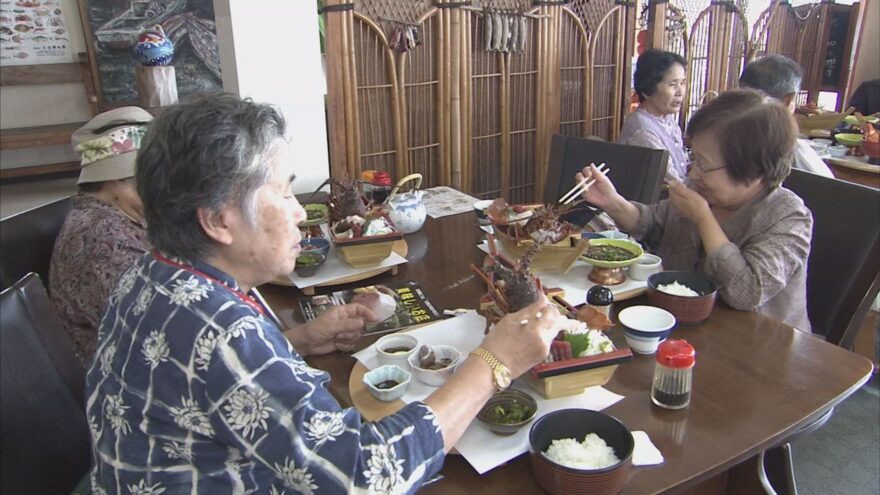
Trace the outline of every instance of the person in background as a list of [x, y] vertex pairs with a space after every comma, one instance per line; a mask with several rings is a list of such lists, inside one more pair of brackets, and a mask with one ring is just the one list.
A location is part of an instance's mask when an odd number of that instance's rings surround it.
[[57, 236], [50, 264], [48, 287], [53, 305], [74, 345], [74, 349], [86, 369], [93, 359], [98, 325], [118, 277], [149, 249], [143, 215], [143, 208], [134, 183], [136, 155], [152, 115], [139, 107], [124, 107], [98, 115], [72, 135], [73, 146], [81, 155], [81, 171], [78, 181], [79, 193], [72, 198], [73, 207]]
[[856, 112], [857, 111], [865, 115], [871, 115], [876, 113], [880, 113], [880, 79], [875, 79], [862, 82], [852, 94], [850, 100], [850, 106], [854, 107]]
[[371, 309], [359, 304], [344, 305], [292, 329], [284, 329], [255, 295], [252, 289], [294, 269], [300, 241], [299, 227], [307, 215], [292, 192], [300, 165], [285, 138], [285, 120], [271, 107], [229, 95], [206, 95], [166, 109], [153, 123], [138, 157], [137, 180], [154, 251], [144, 256], [120, 278], [100, 328], [97, 356], [87, 374], [86, 395], [95, 466], [91, 476], [93, 493], [413, 493], [440, 470], [445, 455], [459, 439], [485, 402], [512, 379], [547, 358], [551, 341], [560, 329], [558, 312], [544, 299], [502, 319], [473, 353], [465, 357], [448, 381], [425, 400], [407, 404], [400, 411], [374, 423], [364, 422], [356, 408], [343, 409], [326, 388], [330, 375], [307, 365], [304, 356], [351, 349], [367, 321], [375, 319]]
[[634, 77], [634, 86], [640, 102], [638, 109], [627, 116], [617, 142], [623, 144], [666, 150], [669, 154], [666, 176], [666, 180], [683, 180], [687, 172], [687, 158], [677, 117], [685, 98], [685, 91], [687, 79], [686, 60], [678, 54], [654, 49], [649, 49], [639, 56]]
[[[740, 78], [740, 86], [758, 90], [778, 100], [794, 114], [796, 106], [796, 99], [801, 87], [803, 73], [801, 67], [793, 60], [782, 55], [774, 54], [750, 62], [745, 68]], [[811, 148], [807, 139], [797, 138], [795, 148], [795, 158], [791, 167], [820, 175], [833, 178], [832, 172], [815, 150]]]
[[687, 131], [692, 151], [687, 182], [670, 182], [669, 198], [653, 206], [628, 201], [618, 194], [610, 180], [591, 166], [576, 175], [576, 181], [585, 176], [595, 178], [596, 183], [583, 194], [584, 199], [606, 211], [620, 228], [646, 244], [662, 257], [665, 269], [703, 272], [717, 284], [721, 298], [735, 309], [762, 312], [800, 330], [811, 331], [806, 308], [806, 276], [812, 229], [812, 215], [798, 195], [780, 186], [789, 173], [796, 136], [796, 124], [789, 110], [756, 90], [727, 91], [699, 109], [690, 120]]

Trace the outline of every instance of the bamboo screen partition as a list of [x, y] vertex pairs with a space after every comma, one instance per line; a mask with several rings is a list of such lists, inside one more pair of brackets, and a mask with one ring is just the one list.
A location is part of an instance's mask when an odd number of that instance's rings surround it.
[[[627, 35], [627, 19], [634, 19], [634, 5], [616, 4], [614, 0], [500, 0], [474, 1], [471, 6], [449, 0], [325, 0], [325, 14], [331, 175], [357, 177], [366, 169], [386, 170], [398, 178], [416, 171], [425, 177], [424, 187], [448, 184], [480, 197], [504, 197], [513, 202], [538, 201], [543, 190], [551, 136], [557, 132], [582, 136], [594, 134], [613, 141], [622, 123], [624, 104], [622, 96], [629, 89], [629, 59], [624, 53], [633, 46]], [[482, 7], [527, 12], [527, 42], [522, 53], [484, 52]], [[394, 52], [388, 44], [395, 26], [417, 25], [421, 33], [422, 45], [404, 53]]]
[[711, 4], [696, 17], [690, 32], [687, 55], [688, 65], [688, 84], [686, 94], [686, 103], [681, 114], [681, 122], [683, 126], [692, 114], [700, 105], [705, 94], [710, 91], [720, 92], [736, 85], [740, 73], [747, 59], [748, 27], [744, 16], [737, 6], [730, 2], [713, 0]]

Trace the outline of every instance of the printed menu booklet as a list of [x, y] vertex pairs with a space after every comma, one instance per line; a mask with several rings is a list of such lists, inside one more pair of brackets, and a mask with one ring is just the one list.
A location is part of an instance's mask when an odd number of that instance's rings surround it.
[[[391, 282], [383, 286], [393, 292], [397, 301], [397, 309], [391, 317], [383, 321], [366, 325], [365, 333], [370, 334], [385, 333], [411, 326], [428, 323], [441, 319], [441, 315], [426, 297], [420, 285], [413, 281]], [[357, 293], [377, 291], [379, 286], [368, 286], [351, 290], [335, 291], [325, 295], [317, 295], [300, 299], [299, 305], [302, 314], [307, 321], [313, 319], [331, 307], [349, 303]]]

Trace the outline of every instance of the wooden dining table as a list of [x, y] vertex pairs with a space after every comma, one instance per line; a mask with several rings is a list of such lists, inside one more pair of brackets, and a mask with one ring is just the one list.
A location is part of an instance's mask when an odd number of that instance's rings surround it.
[[[688, 340], [697, 351], [691, 406], [681, 411], [666, 410], [651, 404], [650, 389], [654, 365], [653, 356], [636, 355], [632, 361], [621, 364], [604, 388], [626, 397], [603, 411], [621, 420], [630, 430], [645, 430], [666, 461], [661, 465], [637, 468], [622, 493], [635, 494], [688, 491], [722, 475], [765, 449], [778, 444], [852, 394], [869, 379], [873, 366], [867, 359], [757, 313], [732, 310], [719, 299], [708, 321], [690, 326], [677, 326], [670, 337]], [[475, 308], [486, 286], [469, 270], [470, 263], [480, 264], [485, 255], [477, 247], [483, 235], [472, 213], [428, 220], [422, 231], [406, 236], [408, 261], [394, 278], [417, 281], [438, 309]], [[480, 476], [460, 455], [447, 455], [442, 472], [443, 479], [424, 487], [419, 493], [440, 494], [510, 493], [543, 493], [531, 473], [528, 455], [522, 455]], [[337, 352], [308, 358], [309, 364], [330, 373], [329, 389], [343, 407], [353, 407], [348, 381], [356, 360], [349, 354]], [[259, 289], [285, 326], [303, 321], [296, 309], [301, 293], [297, 288], [267, 285]], [[352, 285], [320, 288], [317, 293], [391, 281], [393, 277], [387, 273]], [[614, 305], [614, 314], [626, 305], [647, 303], [644, 296]], [[565, 294], [570, 303], [583, 303], [585, 294]], [[611, 337], [622, 343], [620, 328], [612, 328]], [[376, 338], [363, 337], [359, 347], [369, 346]]]

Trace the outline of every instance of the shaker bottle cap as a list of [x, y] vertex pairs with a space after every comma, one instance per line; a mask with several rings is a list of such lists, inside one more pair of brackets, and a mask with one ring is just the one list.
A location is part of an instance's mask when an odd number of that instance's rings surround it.
[[661, 343], [657, 350], [656, 358], [657, 362], [671, 368], [682, 369], [692, 367], [695, 363], [695, 348], [684, 339], [671, 339]]
[[373, 175], [372, 181], [371, 181], [373, 185], [380, 186], [391, 186], [391, 178], [390, 174], [386, 171], [375, 171]]
[[602, 285], [593, 285], [588, 291], [586, 297], [586, 303], [594, 305], [608, 305], [613, 303], [613, 293], [609, 288]]

